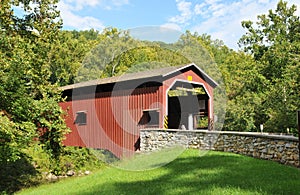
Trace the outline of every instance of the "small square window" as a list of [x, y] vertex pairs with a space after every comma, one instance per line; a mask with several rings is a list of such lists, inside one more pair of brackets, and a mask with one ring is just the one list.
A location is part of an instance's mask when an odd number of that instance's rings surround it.
[[87, 121], [87, 113], [84, 111], [80, 111], [76, 113], [76, 115], [75, 124], [82, 125], [86, 125]]
[[158, 126], [159, 124], [159, 114], [158, 110], [154, 109], [156, 110], [144, 110], [143, 112], [143, 116], [145, 120], [145, 122], [144, 120], [146, 126], [150, 127], [151, 125], [151, 127]]

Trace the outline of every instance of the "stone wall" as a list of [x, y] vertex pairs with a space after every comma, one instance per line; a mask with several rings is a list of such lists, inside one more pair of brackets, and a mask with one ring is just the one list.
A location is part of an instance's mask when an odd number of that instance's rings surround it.
[[146, 152], [158, 150], [176, 145], [180, 145], [189, 148], [193, 148], [205, 150], [212, 150], [230, 152], [246, 155], [258, 158], [276, 161], [281, 163], [295, 166], [299, 166], [299, 160], [298, 139], [297, 137], [276, 135], [271, 135], [259, 133], [247, 132], [216, 131], [198, 130], [177, 130], [145, 129], [140, 132], [141, 144], [141, 151]]

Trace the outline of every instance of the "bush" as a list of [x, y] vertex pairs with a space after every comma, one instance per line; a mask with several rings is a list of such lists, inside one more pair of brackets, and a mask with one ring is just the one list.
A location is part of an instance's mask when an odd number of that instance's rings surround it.
[[[0, 194], [10, 194], [15, 192], [23, 188], [25, 188], [48, 182], [46, 177], [49, 173], [53, 173], [51, 163], [52, 163], [47, 152], [42, 148], [44, 146], [37, 141], [30, 145], [25, 149], [19, 151], [19, 157], [17, 160], [4, 163], [0, 163]], [[92, 171], [100, 168], [106, 165], [96, 157], [90, 150], [86, 148], [72, 147], [63, 147], [62, 156], [61, 154], [60, 160], [59, 167], [57, 167], [57, 175], [66, 175], [67, 172], [71, 170], [75, 172], [83, 172], [87, 170]]]

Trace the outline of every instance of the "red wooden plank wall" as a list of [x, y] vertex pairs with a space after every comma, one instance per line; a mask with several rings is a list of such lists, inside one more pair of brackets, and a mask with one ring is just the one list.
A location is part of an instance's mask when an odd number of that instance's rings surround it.
[[[77, 98], [73, 98], [73, 101], [61, 103], [61, 107], [68, 112], [68, 116], [66, 116], [66, 123], [71, 128], [72, 132], [67, 135], [64, 144], [70, 146], [80, 146], [84, 147], [106, 149], [110, 151], [119, 158], [131, 156], [135, 150], [134, 145], [137, 141], [139, 137], [139, 130], [145, 126], [138, 124], [142, 117], [144, 109], [158, 108], [162, 116], [162, 109], [163, 111], [162, 100], [163, 100], [162, 87], [145, 87], [132, 90], [121, 90], [110, 92], [101, 92], [96, 94], [94, 98], [76, 100]], [[84, 111], [87, 115], [87, 121], [86, 125], [79, 125], [74, 123], [77, 111]], [[162, 127], [162, 119], [158, 127]]]

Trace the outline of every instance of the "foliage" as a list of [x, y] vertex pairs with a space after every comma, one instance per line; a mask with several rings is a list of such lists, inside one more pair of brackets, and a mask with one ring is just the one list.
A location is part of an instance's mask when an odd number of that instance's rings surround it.
[[30, 124], [26, 123], [18, 124], [18, 125], [12, 122], [7, 116], [0, 112], [0, 160], [0, 164], [5, 164], [16, 161], [16, 160], [20, 159], [21, 155], [21, 151], [19, 149], [24, 146], [23, 145], [27, 143], [31, 137], [30, 133], [26, 132], [26, 129], [29, 129], [33, 127]]
[[207, 52], [206, 45], [197, 38], [198, 35], [193, 35], [188, 31], [180, 37], [180, 39], [175, 43], [168, 44], [160, 42], [154, 42], [142, 41], [134, 39], [130, 36], [129, 32], [115, 29], [116, 28], [108, 28], [101, 33], [96, 40], [99, 44], [90, 51], [84, 59], [81, 67], [79, 68], [77, 77], [74, 82], [77, 82], [94, 79], [115, 76], [130, 72], [142, 71], [143, 70], [161, 67], [181, 65], [193, 62], [200, 65], [205, 71], [212, 75], [217, 74], [213, 68], [209, 69], [212, 62], [211, 55]]
[[250, 21], [246, 21], [242, 22], [242, 26], [248, 31], [240, 40], [240, 45], [243, 46], [245, 51], [253, 55], [258, 64], [258, 74], [267, 79], [265, 90], [265, 100], [262, 107], [266, 112], [267, 116], [260, 122], [265, 123], [266, 130], [270, 131], [285, 132], [287, 128], [294, 130], [296, 129], [296, 111], [300, 106], [300, 102], [297, 100], [300, 94], [299, 87], [299, 74], [296, 73], [299, 72], [300, 42], [300, 21], [299, 16], [295, 15], [297, 6], [293, 5], [289, 8], [286, 2], [280, 0], [275, 11], [271, 10], [267, 15], [263, 14], [258, 16], [258, 21], [256, 22], [256, 26]]
[[79, 171], [87, 171], [85, 170], [93, 171], [98, 169], [104, 166], [103, 162], [99, 160], [98, 156], [92, 151], [93, 149], [74, 147], [66, 147], [63, 153], [63, 158], [62, 156], [61, 162], [62, 172], [65, 173], [70, 170]]
[[[1, 156], [1, 162], [6, 162], [10, 160], [16, 160], [21, 157], [21, 149], [28, 147], [28, 145], [36, 136], [44, 145], [46, 150], [54, 161], [54, 165], [58, 164], [62, 146], [61, 142], [67, 129], [63, 119], [63, 112], [57, 103], [61, 100], [57, 85], [50, 82], [51, 64], [54, 62], [49, 55], [52, 51], [52, 43], [56, 44], [57, 34], [61, 26], [61, 21], [57, 20], [59, 13], [56, 9], [55, 0], [31, 1], [8, 1], [4, 0], [1, 5], [7, 9], [1, 9], [0, 15], [1, 21], [0, 43], [1, 47], [0, 52], [1, 59], [0, 76], [1, 85], [0, 98], [0, 110], [6, 113], [6, 116], [1, 115], [1, 123], [7, 125], [0, 131], [5, 133], [1, 133], [1, 139], [8, 136], [9, 142], [2, 142], [6, 151], [12, 153]], [[13, 6], [18, 6], [24, 10], [24, 17], [17, 17], [13, 12]]]
[[28, 187], [34, 186], [40, 183], [41, 181], [41, 177], [36, 170], [36, 168], [31, 164], [32, 159], [26, 155], [22, 154], [18, 159], [12, 162], [3, 164], [0, 164], [0, 194], [12, 194], [15, 192], [24, 188], [30, 188]]
[[222, 71], [227, 93], [228, 102], [225, 122], [224, 126], [224, 130], [252, 131], [256, 131], [259, 126], [260, 122], [264, 117], [265, 111], [260, 107], [265, 100], [265, 91], [268, 83], [266, 79], [260, 74], [257, 67], [257, 63], [248, 55], [241, 52], [238, 53], [232, 52], [227, 55], [227, 57], [220, 66], [221, 71]]
[[167, 49], [155, 44], [141, 47], [137, 47], [129, 50], [123, 53], [112, 61], [107, 67], [108, 68], [115, 66], [110, 64], [115, 64], [116, 67], [114, 71], [116, 75], [126, 72], [136, 72], [159, 68], [163, 67], [180, 65], [189, 63], [190, 61], [185, 58], [181, 53], [177, 53], [172, 50]]
[[207, 116], [203, 116], [205, 117], [200, 117], [200, 120], [196, 121], [198, 122], [197, 126], [199, 129], [204, 128], [202, 129], [207, 129], [208, 128], [208, 124], [209, 120]]
[[[83, 171], [87, 170], [92, 171], [101, 167], [105, 164], [99, 160], [95, 154], [89, 149], [76, 147], [66, 146], [62, 152], [62, 155], [60, 161], [60, 173], [57, 175], [64, 175], [70, 170], [78, 172], [79, 171]], [[48, 154], [44, 150], [42, 144], [37, 143], [33, 143], [30, 147], [24, 150], [24, 153], [31, 158], [32, 163], [36, 168], [36, 170], [40, 175], [46, 172], [47, 173], [52, 172], [51, 167], [52, 161], [47, 158]]]
[[[49, 160], [48, 155], [45, 151], [42, 146], [39, 142], [35, 142], [30, 144], [27, 148], [22, 150], [22, 154], [19, 159], [13, 162], [8, 163], [4, 164], [0, 164], [0, 194], [5, 193], [11, 194], [17, 191], [22, 189], [31, 187], [45, 183], [49, 182], [46, 177], [51, 171], [51, 166], [52, 162]], [[61, 175], [65, 175], [69, 170], [75, 171], [77, 173], [83, 173], [87, 170], [91, 171], [98, 170], [104, 166], [104, 165], [96, 156], [92, 154], [90, 150], [85, 148], [71, 147], [65, 147], [60, 162]]]
[[86, 56], [83, 60], [81, 68], [79, 66], [77, 77], [75, 78], [75, 82], [85, 81], [100, 78], [102, 77], [113, 76], [115, 69], [118, 64], [111, 64], [108, 70], [105, 71], [107, 65], [120, 55], [122, 53], [135, 46], [139, 43], [129, 36], [128, 31], [120, 31], [114, 28], [109, 28], [104, 30], [104, 32], [99, 35], [96, 40], [97, 45], [93, 48], [88, 48], [91, 50]]

